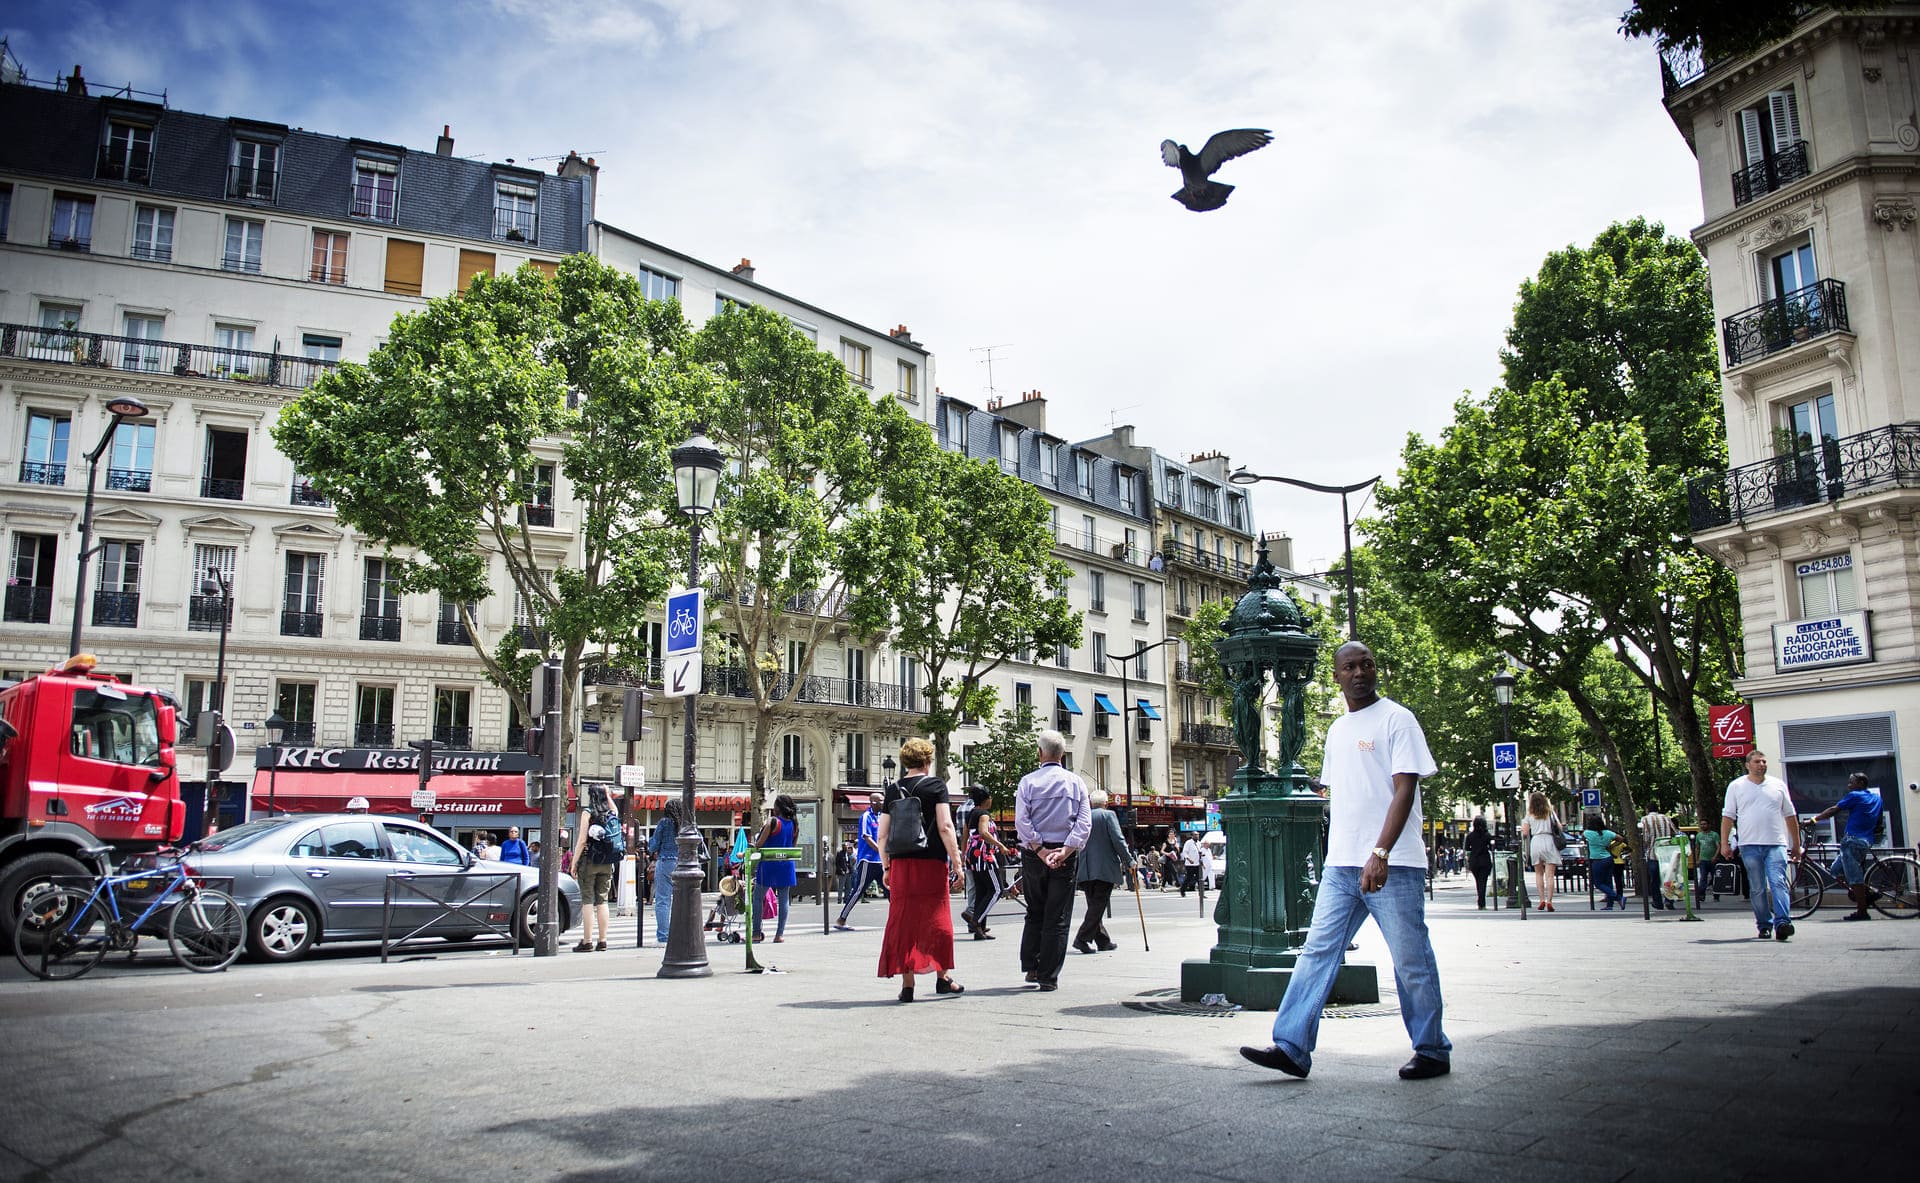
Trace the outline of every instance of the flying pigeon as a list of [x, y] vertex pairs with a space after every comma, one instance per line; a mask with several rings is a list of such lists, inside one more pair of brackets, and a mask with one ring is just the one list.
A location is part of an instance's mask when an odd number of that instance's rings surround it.
[[1224, 205], [1234, 186], [1208, 180], [1224, 162], [1262, 148], [1272, 142], [1273, 136], [1269, 130], [1244, 128], [1221, 131], [1210, 138], [1197, 156], [1171, 139], [1162, 141], [1161, 152], [1165, 165], [1181, 170], [1183, 186], [1170, 196], [1193, 211], [1202, 212], [1217, 209]]

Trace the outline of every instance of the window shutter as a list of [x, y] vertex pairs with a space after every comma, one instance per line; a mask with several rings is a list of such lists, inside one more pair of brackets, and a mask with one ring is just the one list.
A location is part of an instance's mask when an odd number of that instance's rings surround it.
[[1802, 139], [1802, 135], [1795, 93], [1792, 87], [1768, 93], [1769, 116], [1773, 134], [1773, 147], [1776, 152], [1783, 152]]
[[529, 261], [532, 266], [550, 279], [557, 278], [557, 263], [552, 261], [535, 259]]
[[422, 286], [424, 243], [389, 238], [387, 245], [385, 289], [389, 293], [421, 295]]
[[1762, 139], [1760, 113], [1758, 108], [1747, 108], [1739, 112], [1742, 147], [1746, 164], [1750, 167], [1761, 163], [1765, 156], [1765, 148]]
[[474, 276], [481, 274], [493, 275], [495, 268], [495, 257], [493, 253], [461, 249], [459, 256], [456, 290], [462, 293], [466, 290]]
[[317, 614], [324, 611], [324, 581], [325, 559], [324, 553], [310, 556], [310, 600], [313, 612]]

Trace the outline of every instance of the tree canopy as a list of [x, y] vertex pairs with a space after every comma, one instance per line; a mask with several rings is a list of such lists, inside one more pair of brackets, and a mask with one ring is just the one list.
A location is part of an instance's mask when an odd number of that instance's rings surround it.
[[[1659, 49], [1699, 49], [1710, 57], [1731, 56], [1751, 51], [1791, 33], [1810, 6], [1801, 0], [1636, 0], [1621, 16], [1620, 31], [1629, 38], [1654, 37]], [[1885, 6], [1887, 0], [1838, 0], [1826, 6], [1845, 11], [1862, 11]]]

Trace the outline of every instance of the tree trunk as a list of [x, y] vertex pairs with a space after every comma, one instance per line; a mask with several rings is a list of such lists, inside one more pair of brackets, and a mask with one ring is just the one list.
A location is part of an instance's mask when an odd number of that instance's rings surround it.
[[1616, 742], [1597, 707], [1577, 683], [1563, 688], [1569, 699], [1600, 745], [1612, 780], [1615, 786], [1617, 802], [1624, 831], [1618, 831], [1630, 844], [1635, 858], [1641, 857], [1638, 835], [1638, 812], [1630, 782]]

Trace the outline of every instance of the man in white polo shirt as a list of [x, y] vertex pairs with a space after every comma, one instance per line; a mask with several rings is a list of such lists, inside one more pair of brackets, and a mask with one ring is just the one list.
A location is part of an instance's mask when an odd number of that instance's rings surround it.
[[1738, 854], [1747, 871], [1751, 901], [1760, 940], [1771, 936], [1783, 943], [1795, 932], [1790, 919], [1789, 861], [1800, 856], [1799, 824], [1786, 783], [1767, 774], [1768, 760], [1757, 748], [1746, 757], [1747, 774], [1736, 778], [1727, 786], [1721, 822], [1720, 849], [1731, 854], [1737, 833]]
[[1427, 861], [1418, 826], [1406, 823], [1420, 813], [1419, 781], [1437, 771], [1418, 720], [1404, 706], [1378, 695], [1376, 663], [1368, 646], [1352, 640], [1336, 651], [1334, 676], [1345, 698], [1347, 713], [1331, 725], [1326, 738], [1322, 779], [1332, 789], [1328, 852], [1311, 924], [1274, 1022], [1272, 1047], [1241, 1047], [1241, 1055], [1252, 1062], [1301, 1078], [1308, 1075], [1320, 1017], [1348, 943], [1370, 914], [1379, 925], [1392, 957], [1402, 1017], [1416, 1053], [1398, 1072], [1402, 1080], [1421, 1080], [1449, 1073], [1451, 1044], [1442, 1030], [1442, 999], [1436, 962], [1423, 916]]

